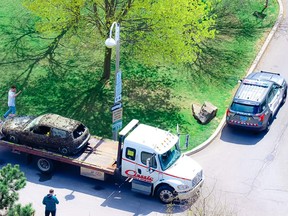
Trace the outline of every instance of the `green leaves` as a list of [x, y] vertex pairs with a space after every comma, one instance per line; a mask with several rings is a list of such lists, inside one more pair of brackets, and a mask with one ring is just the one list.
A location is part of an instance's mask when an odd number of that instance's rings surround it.
[[11, 207], [18, 199], [18, 195], [17, 191], [25, 187], [26, 183], [26, 179], [23, 172], [20, 171], [19, 165], [15, 165], [13, 166], [10, 164], [8, 164], [1, 169], [0, 170], [0, 209], [4, 209], [6, 207]]
[[136, 1], [128, 14], [127, 21], [127, 25], [131, 28], [136, 30], [131, 36], [127, 38], [128, 42], [133, 43], [133, 47], [130, 47], [130, 52], [134, 52], [141, 59], [148, 63], [160, 63], [165, 61], [177, 63], [192, 62], [196, 59], [197, 53], [201, 52], [199, 45], [202, 41], [215, 37], [215, 30], [212, 28], [215, 23], [215, 16], [210, 15], [211, 13], [211, 4], [198, 0], [194, 1], [180, 0], [172, 0], [168, 1], [164, 0], [154, 1], [150, 0]]

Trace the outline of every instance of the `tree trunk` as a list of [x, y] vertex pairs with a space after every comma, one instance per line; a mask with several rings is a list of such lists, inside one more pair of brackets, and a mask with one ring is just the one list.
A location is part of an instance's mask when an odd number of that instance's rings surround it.
[[111, 48], [107, 48], [106, 46], [105, 50], [104, 65], [104, 70], [102, 76], [102, 80], [104, 80], [105, 81], [110, 79], [111, 71], [111, 58], [112, 50]]

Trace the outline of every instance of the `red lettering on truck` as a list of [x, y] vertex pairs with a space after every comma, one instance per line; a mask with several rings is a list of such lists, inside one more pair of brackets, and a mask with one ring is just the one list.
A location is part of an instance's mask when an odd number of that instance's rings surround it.
[[136, 171], [132, 170], [126, 170], [125, 173], [126, 175], [132, 178], [140, 180], [147, 182], [152, 182], [153, 180], [153, 178], [149, 176], [145, 176], [137, 173]]

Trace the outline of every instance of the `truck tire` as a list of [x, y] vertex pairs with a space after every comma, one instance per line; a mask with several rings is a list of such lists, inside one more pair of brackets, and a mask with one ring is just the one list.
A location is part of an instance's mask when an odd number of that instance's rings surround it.
[[52, 172], [54, 168], [53, 161], [45, 158], [39, 158], [37, 161], [37, 166], [39, 170], [43, 173], [50, 173]]
[[17, 144], [19, 144], [19, 140], [17, 136], [13, 135], [8, 135], [7, 140], [7, 141]]
[[162, 203], [167, 204], [171, 203], [175, 198], [176, 197], [175, 194], [176, 196], [175, 190], [171, 187], [167, 185], [163, 185], [159, 187], [156, 194], [157, 194], [157, 196]]

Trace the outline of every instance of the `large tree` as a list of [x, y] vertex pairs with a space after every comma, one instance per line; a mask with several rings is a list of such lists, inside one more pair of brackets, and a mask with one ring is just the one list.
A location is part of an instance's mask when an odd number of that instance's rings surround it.
[[[199, 46], [201, 42], [214, 37], [215, 31], [213, 28], [215, 18], [211, 13], [212, 7], [210, 1], [198, 0], [131, 0], [52, 0], [48, 1], [36, 0], [22, 0], [24, 6], [30, 10], [37, 18], [35, 25], [35, 32], [40, 33], [44, 39], [51, 38], [51, 43], [47, 45], [44, 52], [42, 48], [41, 59], [37, 58], [29, 65], [32, 66], [39, 63], [44, 59], [48, 59], [50, 64], [57, 62], [57, 55], [56, 49], [59, 45], [68, 47], [79, 46], [79, 43], [83, 44], [82, 49], [93, 47], [98, 54], [102, 53], [104, 68], [102, 77], [105, 81], [110, 78], [111, 58], [112, 50], [108, 48], [104, 48], [104, 41], [108, 37], [111, 24], [115, 21], [121, 24], [121, 50], [129, 55], [139, 59], [142, 62], [153, 64], [192, 62], [196, 59], [197, 55], [201, 50]], [[73, 55], [76, 55], [74, 50]]]

